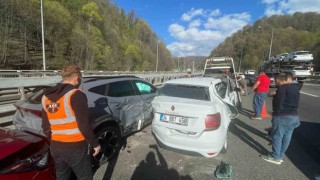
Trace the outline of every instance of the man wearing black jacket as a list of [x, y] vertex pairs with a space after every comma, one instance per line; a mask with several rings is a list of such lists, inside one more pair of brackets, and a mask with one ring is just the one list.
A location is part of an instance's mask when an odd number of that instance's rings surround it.
[[298, 113], [297, 111], [299, 103], [300, 97], [299, 87], [295, 83], [287, 82], [287, 74], [281, 73], [276, 77], [276, 81], [278, 88], [276, 92], [273, 97], [272, 106], [273, 104], [272, 125], [272, 130], [271, 134], [272, 142], [272, 151], [269, 155], [265, 156], [260, 156], [265, 160], [272, 163], [279, 164], [283, 162], [282, 158], [290, 143], [292, 135], [294, 129], [300, 125]]
[[79, 68], [75, 65], [68, 65], [62, 70], [61, 74], [63, 81], [55, 86], [46, 90], [42, 99], [43, 112], [42, 117], [42, 127], [45, 133], [51, 140], [50, 148], [52, 156], [55, 162], [57, 180], [69, 180], [71, 173], [71, 169], [76, 175], [79, 180], [88, 180], [92, 179], [91, 161], [90, 158], [88, 144], [94, 149], [93, 156], [96, 156], [99, 152], [101, 148], [94, 134], [89, 121], [89, 115], [86, 95], [81, 91], [78, 88], [81, 82], [81, 73]]

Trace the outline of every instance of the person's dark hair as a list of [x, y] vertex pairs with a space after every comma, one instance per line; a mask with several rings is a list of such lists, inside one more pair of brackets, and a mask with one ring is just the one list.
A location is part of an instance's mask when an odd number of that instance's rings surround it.
[[66, 79], [76, 75], [81, 77], [81, 73], [80, 69], [77, 65], [71, 64], [69, 64], [63, 68], [60, 74], [62, 77], [62, 79]]
[[258, 71], [259, 74], [264, 73], [264, 69], [263, 71], [262, 69]]
[[293, 79], [293, 74], [291, 72], [287, 72], [285, 73], [287, 76], [287, 80], [289, 78]]
[[287, 81], [288, 76], [287, 75], [286, 73], [281, 73], [275, 76], [277, 77], [274, 77], [278, 80], [283, 81]]

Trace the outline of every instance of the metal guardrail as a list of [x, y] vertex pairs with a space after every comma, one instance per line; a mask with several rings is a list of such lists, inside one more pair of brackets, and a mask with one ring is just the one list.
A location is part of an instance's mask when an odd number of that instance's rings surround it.
[[[0, 89], [16, 88], [23, 87], [31, 87], [43, 85], [53, 84], [58, 82], [62, 80], [59, 75], [59, 71], [1, 71], [0, 69]], [[173, 79], [180, 78], [186, 75], [186, 72], [140, 72], [118, 71], [82, 71], [82, 75], [85, 77], [92, 76], [109, 76], [130, 75], [134, 75], [143, 79], [153, 84], [162, 83], [167, 80]], [[194, 73], [193, 76], [198, 76], [203, 74], [200, 72], [198, 73]]]
[[[25, 99], [28, 94], [32, 93], [34, 87], [51, 84], [57, 83], [62, 80], [59, 74], [59, 71], [28, 71], [30, 70], [22, 71], [13, 71], [15, 70], [8, 71], [4, 71], [0, 70], [0, 127], [2, 123], [8, 124], [8, 116], [12, 115], [15, 110], [14, 103], [21, 99]], [[109, 76], [130, 75], [134, 75], [141, 78], [150, 83], [154, 85], [158, 85], [168, 80], [180, 78], [186, 76], [187, 72], [138, 72], [116, 71], [82, 71], [83, 77], [98, 76]], [[203, 74], [200, 72], [199, 73], [195, 73], [191, 76], [199, 76]]]

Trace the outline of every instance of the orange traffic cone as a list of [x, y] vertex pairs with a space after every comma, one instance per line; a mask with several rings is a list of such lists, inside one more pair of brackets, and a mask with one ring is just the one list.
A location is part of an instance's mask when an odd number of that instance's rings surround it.
[[261, 118], [270, 118], [271, 116], [272, 115], [268, 114], [266, 106], [266, 102], [264, 100], [264, 103], [261, 114]]

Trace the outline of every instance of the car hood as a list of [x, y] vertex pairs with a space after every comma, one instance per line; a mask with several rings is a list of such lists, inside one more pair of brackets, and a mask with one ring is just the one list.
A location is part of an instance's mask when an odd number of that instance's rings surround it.
[[0, 150], [1, 148], [0, 155], [0, 160], [24, 148], [33, 143], [38, 143], [36, 142], [42, 141], [42, 139], [27, 133], [20, 131], [4, 128], [0, 128]]

